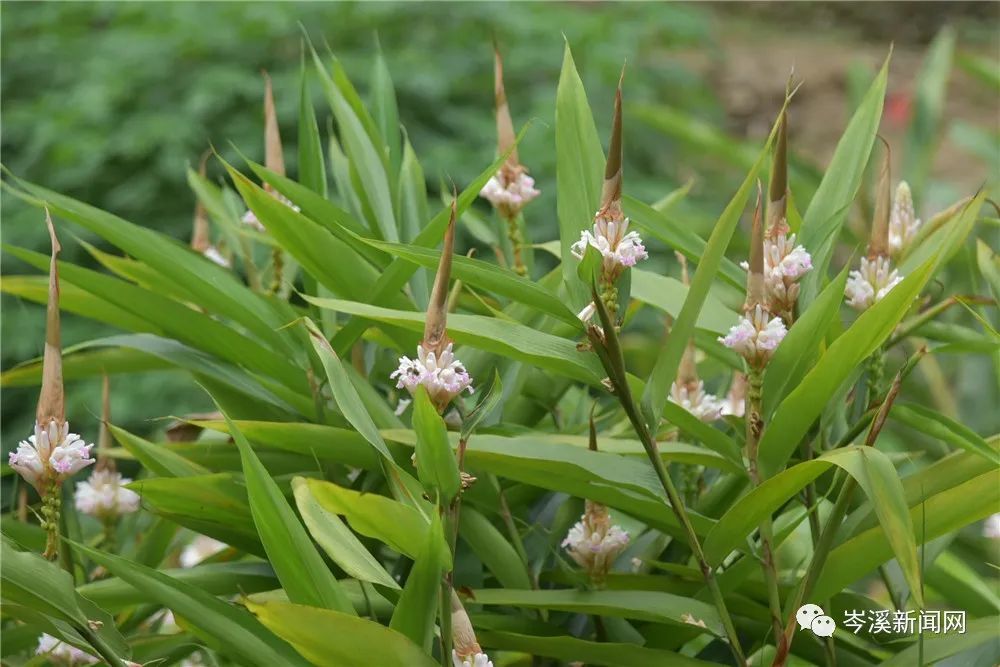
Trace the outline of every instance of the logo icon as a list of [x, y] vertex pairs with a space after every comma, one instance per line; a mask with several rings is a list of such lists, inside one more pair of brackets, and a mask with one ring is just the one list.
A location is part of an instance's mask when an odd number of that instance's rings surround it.
[[828, 637], [832, 636], [836, 628], [836, 624], [832, 617], [826, 615], [824, 611], [820, 606], [813, 604], [805, 604], [799, 608], [796, 614], [796, 619], [801, 629], [808, 629], [818, 636], [823, 637]]

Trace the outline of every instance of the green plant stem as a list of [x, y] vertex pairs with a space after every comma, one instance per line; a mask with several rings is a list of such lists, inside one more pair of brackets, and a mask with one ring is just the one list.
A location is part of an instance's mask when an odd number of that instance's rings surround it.
[[45, 491], [43, 495], [41, 512], [43, 527], [46, 531], [46, 545], [43, 555], [47, 560], [54, 561], [59, 557], [60, 537], [60, 530], [61, 486], [57, 480], [51, 480], [46, 483]]
[[700, 570], [722, 620], [730, 646], [738, 665], [744, 665], [746, 660], [722, 592], [714, 575], [714, 571], [705, 558], [700, 542], [687, 514], [685, 507], [670, 477], [660, 456], [654, 439], [647, 426], [643, 421], [626, 382], [613, 380], [621, 404], [640, 439], [666, 494], [671, 508], [683, 528], [688, 545], [698, 562]]
[[917, 329], [933, 319], [949, 308], [960, 303], [983, 305], [995, 305], [995, 299], [976, 295], [953, 295], [929, 307], [905, 322], [901, 323], [894, 334], [885, 345], [886, 349], [893, 347], [907, 338]]
[[98, 633], [88, 626], [77, 626], [77, 629], [94, 649], [113, 667], [125, 667], [124, 661], [112, 650]]
[[518, 221], [518, 215], [502, 214], [502, 218], [506, 221], [508, 238], [511, 244], [512, 260], [512, 269], [520, 276], [527, 277], [527, 269], [523, 261], [523, 251], [524, 241]]
[[[749, 465], [749, 472], [752, 483], [756, 487], [762, 484], [758, 466], [758, 448], [764, 425], [762, 413], [762, 396], [763, 374], [761, 369], [752, 368], [748, 376], [748, 390], [746, 398], [746, 446]], [[782, 612], [773, 545], [773, 520], [768, 514], [762, 521], [760, 527], [762, 557], [762, 567], [768, 592], [768, 602], [771, 613], [772, 628], [776, 644], [783, 640]]]
[[611, 315], [603, 300], [598, 297], [596, 290], [592, 288], [592, 297], [604, 329], [603, 333], [595, 326], [588, 327], [588, 334], [594, 350], [609, 376], [614, 392], [637, 434], [665, 492], [671, 509], [683, 529], [687, 543], [699, 565], [704, 580], [722, 621], [736, 664], [741, 667], [746, 664], [746, 659], [733, 622], [720, 587], [714, 575], [714, 570], [705, 557], [702, 547], [682, 501], [671, 479], [659, 454], [655, 440], [634, 399], [627, 381], [623, 355]]

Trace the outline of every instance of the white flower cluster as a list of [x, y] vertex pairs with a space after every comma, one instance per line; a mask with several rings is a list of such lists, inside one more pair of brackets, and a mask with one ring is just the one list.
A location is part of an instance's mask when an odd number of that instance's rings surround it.
[[911, 191], [907, 181], [900, 181], [895, 194], [889, 222], [889, 248], [891, 256], [898, 257], [910, 244], [922, 223], [916, 216], [913, 204]]
[[179, 563], [182, 568], [191, 568], [197, 565], [206, 559], [228, 548], [227, 544], [203, 535], [199, 535], [183, 549], [179, 557]]
[[509, 217], [517, 215], [524, 206], [540, 194], [539, 190], [534, 188], [534, 180], [521, 167], [512, 174], [502, 167], [486, 184], [480, 192], [480, 196], [486, 199], [504, 215]]
[[861, 258], [859, 270], [854, 270], [850, 272], [845, 288], [845, 293], [848, 305], [862, 311], [868, 308], [883, 298], [895, 286], [903, 279], [896, 270], [892, 268], [890, 258], [880, 256], [873, 259]]
[[140, 501], [139, 495], [133, 491], [124, 487], [132, 481], [115, 471], [98, 469], [91, 474], [88, 480], [77, 484], [75, 498], [75, 505], [77, 509], [85, 514], [102, 519], [110, 519], [124, 514], [133, 513], [139, 509]]
[[758, 304], [753, 310], [745, 314], [737, 325], [733, 326], [725, 337], [720, 337], [718, 340], [744, 357], [751, 366], [762, 367], [770, 358], [777, 347], [783, 339], [787, 332], [784, 322], [778, 317], [771, 317], [769, 312]]
[[[224, 268], [231, 268], [231, 263], [220, 251], [215, 245], [210, 245], [202, 251], [202, 255], [214, 263]], [[260, 223], [254, 218], [256, 225], [260, 226]], [[243, 222], [246, 222], [245, 217]]]
[[42, 634], [38, 641], [36, 654], [47, 658], [49, 663], [66, 667], [74, 667], [80, 665], [93, 665], [99, 662], [98, 658], [58, 639], [48, 634]]
[[714, 395], [705, 392], [703, 381], [698, 380], [696, 386], [691, 383], [682, 383], [674, 382], [671, 387], [669, 400], [679, 405], [703, 422], [710, 422], [720, 419], [724, 413], [725, 403]]
[[461, 657], [458, 655], [457, 651], [453, 650], [452, 655], [454, 667], [493, 667], [493, 663], [485, 653], [479, 652], [469, 656]]
[[987, 538], [994, 539], [1000, 539], [1000, 513], [996, 513], [987, 518], [984, 523], [982, 531], [982, 535]]
[[88, 445], [77, 434], [69, 433], [69, 423], [64, 421], [61, 426], [55, 420], [51, 420], [45, 429], [36, 422], [33, 435], [29, 436], [28, 441], [21, 441], [16, 450], [9, 453], [9, 465], [40, 492], [46, 480], [61, 481], [96, 461], [89, 456], [93, 444]]
[[[266, 229], [252, 210], [247, 210], [241, 220], [243, 224], [247, 225], [259, 232], [266, 232]], [[276, 192], [271, 192], [272, 196], [280, 202], [284, 204], [296, 212], [300, 212], [302, 210], [281, 194]]]
[[439, 356], [432, 351], [426, 351], [422, 345], [418, 345], [416, 359], [400, 357], [398, 369], [389, 376], [397, 381], [397, 388], [406, 388], [412, 395], [421, 384], [425, 387], [434, 405], [441, 410], [463, 391], [473, 392], [472, 379], [462, 363], [453, 355], [453, 344], [449, 343]]
[[571, 252], [578, 259], [582, 259], [588, 246], [592, 246], [603, 255], [603, 273], [610, 282], [616, 279], [624, 269], [635, 265], [638, 261], [648, 258], [648, 254], [638, 233], [634, 231], [628, 232], [629, 218], [619, 220], [603, 215], [598, 211], [592, 230], [582, 230], [580, 240], [572, 245]]
[[625, 548], [629, 541], [629, 534], [618, 526], [611, 524], [610, 516], [605, 505], [586, 500], [586, 509], [580, 520], [569, 531], [562, 544], [574, 561], [590, 574], [592, 578], [599, 581], [604, 578], [617, 557]]

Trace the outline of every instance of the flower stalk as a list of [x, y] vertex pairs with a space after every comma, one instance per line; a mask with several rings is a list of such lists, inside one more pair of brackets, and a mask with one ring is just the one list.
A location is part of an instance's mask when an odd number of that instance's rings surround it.
[[525, 243], [520, 214], [524, 206], [539, 195], [539, 191], [534, 186], [534, 180], [528, 175], [526, 167], [520, 164], [516, 146], [516, 137], [503, 80], [503, 63], [498, 47], [494, 42], [494, 71], [495, 75], [494, 90], [496, 124], [499, 155], [507, 154], [507, 159], [498, 171], [481, 190], [480, 195], [490, 201], [500, 217], [505, 222], [511, 250], [510, 262], [517, 275], [526, 276], [528, 272], [523, 257]]
[[729, 645], [737, 664], [744, 666], [746, 659], [733, 622], [713, 568], [708, 562], [684, 504], [660, 456], [656, 442], [632, 394], [627, 381], [622, 350], [609, 312], [597, 295], [596, 286], [591, 285], [595, 308], [602, 326], [592, 324], [587, 326], [587, 334], [593, 349], [609, 374], [608, 381], [639, 438], [666, 495], [670, 507], [681, 526], [685, 539], [695, 558], [716, 608], [720, 615]]

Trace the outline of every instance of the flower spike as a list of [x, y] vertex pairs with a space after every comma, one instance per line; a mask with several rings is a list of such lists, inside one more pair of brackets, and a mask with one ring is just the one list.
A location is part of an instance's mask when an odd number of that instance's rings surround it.
[[868, 248], [868, 259], [871, 260], [876, 258], [889, 256], [889, 235], [892, 197], [890, 174], [890, 148], [887, 142], [880, 137], [885, 146], [877, 190], [872, 232]]
[[444, 237], [441, 255], [426, 314], [424, 333], [422, 343], [425, 349], [431, 352], [440, 353], [449, 343], [446, 331], [450, 275], [453, 261], [454, 240], [457, 212], [457, 195], [452, 201], [449, 222]]
[[787, 223], [787, 203], [788, 185], [787, 162], [787, 111], [783, 110], [779, 118], [777, 139], [773, 157], [768, 199], [767, 216], [767, 238], [771, 238], [789, 233], [790, 229]]
[[750, 254], [747, 283], [747, 292], [744, 310], [749, 310], [758, 305], [767, 305], [767, 296], [765, 287], [764, 264], [764, 234], [761, 217], [761, 207], [762, 191], [759, 179], [757, 185], [757, 199], [753, 215], [751, 235]]
[[[265, 167], [281, 176], [285, 176], [286, 172], [282, 145], [275, 106], [271, 79], [266, 70], [262, 70], [265, 86], [264, 112], [265, 118]], [[265, 184], [265, 189], [271, 191], [270, 185]]]
[[54, 420], [60, 427], [65, 421], [65, 406], [61, 351], [61, 334], [59, 304], [59, 279], [57, 257], [61, 249], [49, 211], [45, 209], [46, 223], [50, 236], [51, 248], [46, 323], [46, 334], [44, 348], [42, 385], [36, 415], [37, 424], [46, 424]]
[[[231, 266], [230, 262], [211, 241], [210, 228], [206, 210], [200, 198], [196, 198], [192, 235], [190, 245], [192, 249], [218, 265], [227, 268]], [[199, 176], [204, 179], [206, 175], [206, 162], [212, 151], [207, 150], [202, 154], [199, 166]]]
[[405, 388], [412, 394], [423, 384], [438, 412], [443, 414], [449, 403], [464, 391], [473, 392], [472, 379], [465, 367], [454, 355], [452, 341], [447, 337], [448, 290], [453, 257], [457, 196], [452, 200], [451, 215], [445, 235], [441, 256], [426, 315], [423, 340], [417, 347], [417, 358], [400, 357], [398, 368], [389, 377], [397, 381], [396, 388]]
[[496, 41], [494, 41], [494, 70], [495, 78], [494, 87], [495, 109], [498, 143], [498, 155], [509, 152], [504, 168], [509, 170], [509, 175], [513, 175], [520, 166], [516, 143], [516, 136], [510, 111], [505, 91], [503, 76], [503, 61]]
[[602, 188], [601, 203], [599, 214], [621, 218], [622, 214], [621, 204], [623, 171], [622, 126], [622, 87], [625, 70], [623, 66], [616, 91], [612, 129]]
[[890, 153], [888, 143], [882, 138], [885, 147], [879, 181], [871, 236], [866, 257], [861, 257], [859, 269], [850, 272], [845, 287], [845, 295], [848, 305], [860, 311], [865, 310], [881, 299], [896, 285], [901, 282], [902, 277], [896, 269], [892, 268], [890, 256], [891, 208]]
[[[696, 357], [696, 349], [692, 338], [688, 343], [683, 352], [677, 376], [670, 389], [669, 400], [679, 405], [703, 422], [711, 422], [721, 418], [723, 411], [723, 401], [714, 395], [705, 392], [703, 383], [697, 374]], [[686, 286], [690, 285], [686, 259], [683, 254], [676, 252], [682, 271], [682, 283]]]

